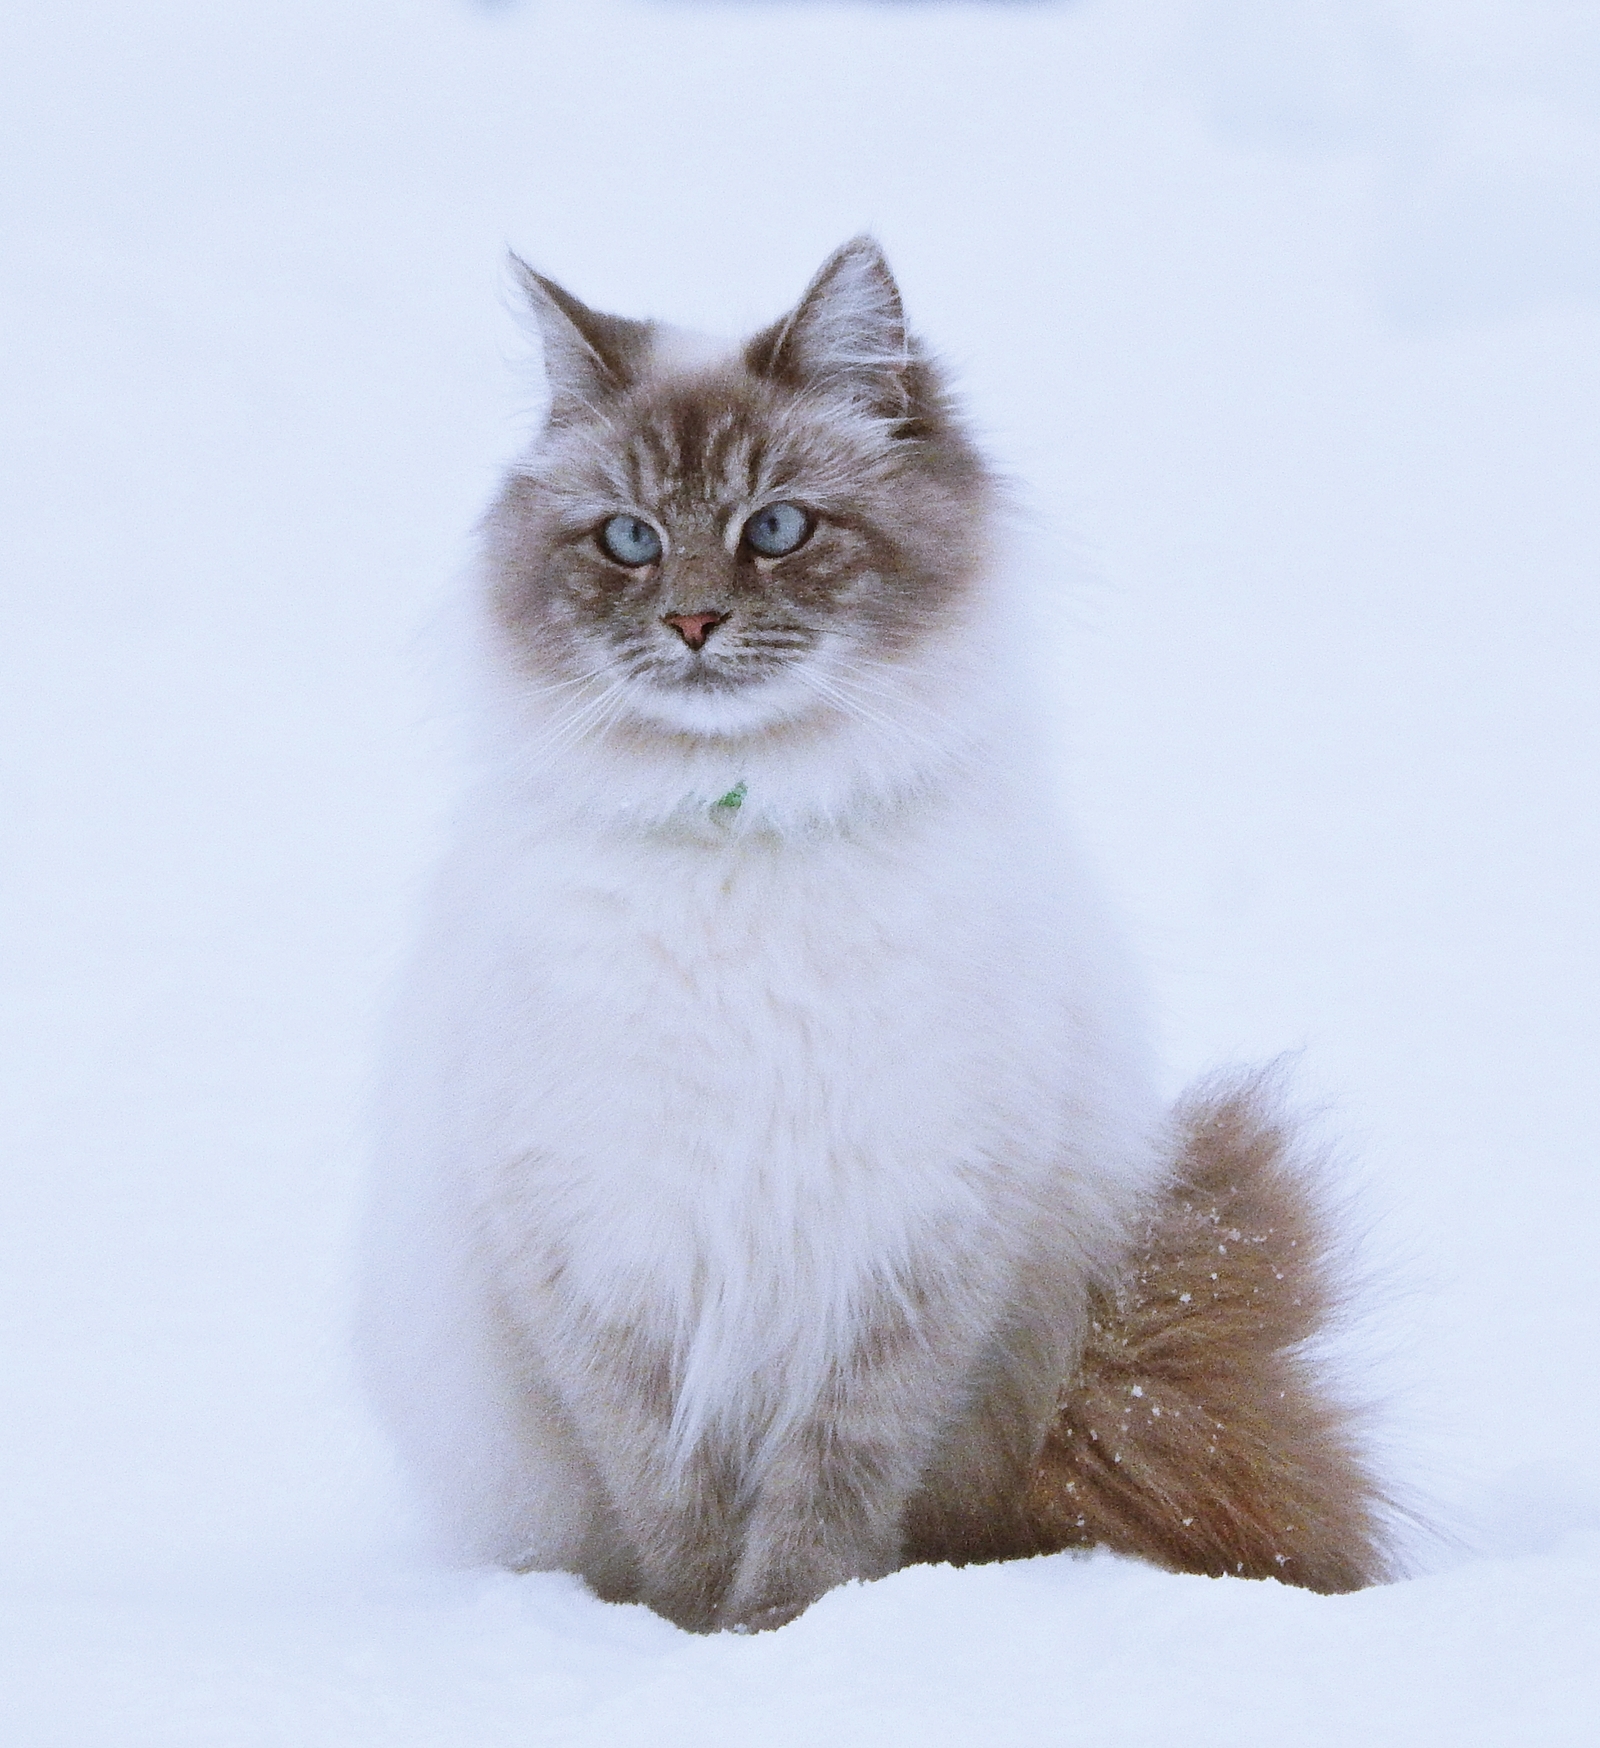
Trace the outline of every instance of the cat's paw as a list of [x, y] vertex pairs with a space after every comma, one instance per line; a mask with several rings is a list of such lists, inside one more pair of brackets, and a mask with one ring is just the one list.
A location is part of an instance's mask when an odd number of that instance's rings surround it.
[[757, 1604], [741, 1608], [725, 1606], [717, 1611], [716, 1630], [745, 1635], [774, 1630], [787, 1624], [805, 1611], [816, 1598], [808, 1596], [803, 1598]]
[[746, 1634], [773, 1630], [796, 1618], [818, 1598], [849, 1574], [813, 1557], [807, 1558], [790, 1548], [781, 1559], [763, 1558], [764, 1549], [747, 1546], [738, 1571], [715, 1611], [715, 1629]]
[[897, 1550], [858, 1547], [783, 1547], [774, 1558], [770, 1546], [755, 1542], [747, 1546], [732, 1584], [715, 1611], [715, 1630], [749, 1633], [775, 1629], [796, 1618], [823, 1595], [842, 1583], [879, 1578], [897, 1567]]

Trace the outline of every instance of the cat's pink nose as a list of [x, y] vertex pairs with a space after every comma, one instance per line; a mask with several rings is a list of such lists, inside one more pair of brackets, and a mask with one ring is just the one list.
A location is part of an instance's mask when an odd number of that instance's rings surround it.
[[690, 649], [698, 650], [703, 646], [712, 629], [728, 616], [723, 613], [665, 614], [664, 622], [676, 629]]

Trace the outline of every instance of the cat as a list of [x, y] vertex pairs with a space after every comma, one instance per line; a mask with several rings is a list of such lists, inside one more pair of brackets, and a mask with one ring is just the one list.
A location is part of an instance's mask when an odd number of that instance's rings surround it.
[[836, 250], [786, 317], [737, 345], [599, 313], [512, 258], [543, 343], [549, 409], [486, 517], [478, 579], [482, 770], [460, 813], [393, 1042], [363, 1312], [368, 1371], [382, 1413], [461, 1552], [518, 1569], [565, 1569], [694, 1631], [780, 1626], [842, 1580], [878, 1578], [911, 1560], [992, 1559], [1099, 1541], [1177, 1566], [1348, 1588], [1380, 1572], [1375, 1493], [1346, 1418], [1300, 1354], [1332, 1291], [1311, 1183], [1258, 1087], [1222, 1089], [1174, 1114], [1157, 1097], [1136, 986], [1055, 807], [1026, 692], [1002, 487], [968, 434], [939, 367], [910, 332], [883, 252], [864, 236]]

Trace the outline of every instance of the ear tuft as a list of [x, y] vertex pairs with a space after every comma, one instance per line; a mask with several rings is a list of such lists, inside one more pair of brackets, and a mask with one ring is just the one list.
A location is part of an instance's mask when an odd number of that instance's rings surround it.
[[864, 403], [879, 413], [896, 417], [906, 414], [910, 399], [908, 379], [912, 361], [900, 292], [880, 247], [872, 237], [863, 234], [844, 244], [827, 259], [792, 312], [748, 343], [745, 361], [754, 373], [798, 386], [819, 387]]
[[649, 353], [651, 325], [596, 312], [511, 252], [509, 258], [520, 288], [538, 326], [551, 402], [551, 420], [559, 423], [626, 389], [635, 381]]

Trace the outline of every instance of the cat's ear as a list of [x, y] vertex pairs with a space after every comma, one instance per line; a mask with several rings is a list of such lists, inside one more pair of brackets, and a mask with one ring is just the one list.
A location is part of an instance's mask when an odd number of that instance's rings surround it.
[[844, 244], [823, 264], [794, 310], [750, 341], [745, 348], [746, 363], [753, 373], [795, 386], [822, 388], [853, 399], [888, 417], [904, 417], [910, 402], [910, 377], [913, 365], [900, 293], [879, 245], [864, 234]]
[[596, 312], [512, 253], [509, 260], [539, 330], [551, 403], [551, 419], [556, 422], [590, 409], [628, 387], [637, 377], [650, 351], [650, 325]]

